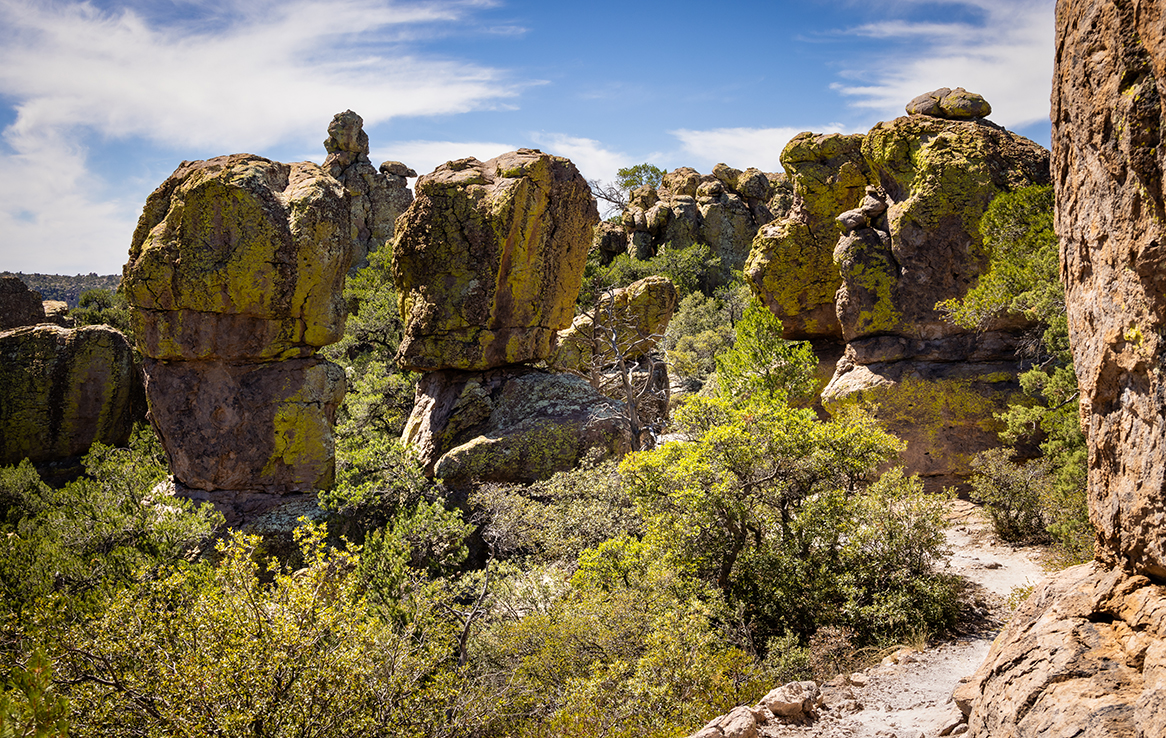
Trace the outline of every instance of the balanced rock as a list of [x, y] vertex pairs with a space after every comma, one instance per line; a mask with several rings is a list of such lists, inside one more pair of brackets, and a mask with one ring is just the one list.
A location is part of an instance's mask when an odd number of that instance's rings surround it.
[[328, 155], [322, 167], [346, 188], [349, 203], [351, 236], [353, 247], [352, 271], [367, 265], [369, 254], [388, 243], [394, 233], [394, 224], [397, 217], [406, 210], [412, 201], [412, 194], [407, 186], [407, 178], [417, 176], [416, 172], [400, 162], [391, 161], [382, 163], [379, 168], [374, 168], [368, 158], [369, 144], [367, 135], [363, 129], [363, 119], [353, 111], [349, 110], [335, 115], [328, 129], [329, 138], [324, 142]]
[[35, 325], [45, 321], [45, 314], [40, 293], [30, 289], [17, 276], [5, 275], [0, 277], [0, 330], [6, 330], [23, 326]]
[[94, 441], [117, 446], [127, 441], [134, 421], [145, 413], [140, 371], [134, 364], [133, 351], [123, 334], [107, 326], [85, 326], [74, 330], [43, 323], [0, 332], [0, 375], [5, 379], [0, 394], [0, 465], [13, 464], [28, 456], [34, 463], [84, 454]]
[[479, 370], [548, 358], [558, 331], [570, 325], [598, 212], [586, 182], [569, 160], [527, 148], [483, 162], [470, 158], [449, 162], [417, 180], [415, 201], [397, 222], [398, 232], [393, 241], [393, 278], [398, 289], [405, 328], [397, 359], [404, 368], [427, 371], [450, 368]]
[[559, 332], [556, 351], [550, 361], [553, 369], [586, 373], [591, 368], [603, 368], [620, 358], [630, 361], [638, 360], [652, 350], [663, 336], [679, 300], [677, 289], [668, 278], [656, 274], [602, 295], [595, 307], [577, 316], [570, 327]]
[[630, 449], [630, 439], [623, 420], [621, 404], [597, 392], [578, 376], [548, 373], [518, 366], [481, 372], [447, 370], [424, 373], [418, 384], [416, 403], [401, 440], [416, 449], [427, 472], [456, 487], [475, 481], [516, 482], [528, 483], [575, 467], [589, 449], [598, 449], [602, 457], [621, 455]]
[[1166, 540], [1163, 535], [1166, 518], [1166, 389], [1161, 370], [1166, 354], [1166, 195], [1163, 185], [1166, 157], [1161, 90], [1166, 89], [1166, 26], [1162, 3], [1062, 0], [1057, 6], [1057, 52], [1052, 101], [1053, 180], [1056, 185], [1056, 213], [1071, 344], [1079, 383], [1081, 417], [1089, 448], [1088, 496], [1090, 517], [1097, 531], [1096, 562], [1056, 573], [1033, 593], [995, 644], [973, 679], [956, 695], [969, 714], [969, 736], [1073, 735], [1082, 738], [1166, 735]]
[[979, 94], [969, 92], [960, 86], [953, 90], [949, 88], [942, 88], [918, 96], [906, 105], [906, 112], [910, 115], [921, 115], [946, 119], [962, 120], [987, 117], [992, 111], [990, 104]]
[[[330, 486], [335, 471], [330, 423], [345, 388], [341, 369], [315, 357], [315, 351], [342, 336], [347, 309], [341, 294], [353, 253], [351, 202], [355, 197], [324, 169], [309, 162], [282, 164], [247, 153], [182, 164], [147, 200], [122, 277], [144, 362], [151, 418], [167, 452], [176, 483], [187, 488], [227, 492], [213, 501], [226, 505], [241, 490], [273, 496]], [[342, 154], [361, 147], [361, 135], [344, 126], [331, 131]]]

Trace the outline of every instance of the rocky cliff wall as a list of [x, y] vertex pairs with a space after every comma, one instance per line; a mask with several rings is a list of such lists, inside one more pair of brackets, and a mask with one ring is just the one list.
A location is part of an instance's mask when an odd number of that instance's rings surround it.
[[1073, 353], [1080, 384], [1082, 419], [1089, 445], [1089, 507], [1097, 533], [1096, 561], [1052, 576], [1023, 605], [969, 683], [957, 691], [957, 699], [969, 714], [970, 735], [984, 737], [1073, 735], [1081, 738], [1166, 736], [1166, 482], [1166, 387], [1161, 372], [1166, 353], [1166, 206], [1162, 176], [1166, 166], [1162, 97], [1166, 90], [1166, 8], [1161, 1], [1060, 0], [1057, 7], [1056, 67], [1053, 96], [1053, 173], [1057, 198], [1057, 223]]

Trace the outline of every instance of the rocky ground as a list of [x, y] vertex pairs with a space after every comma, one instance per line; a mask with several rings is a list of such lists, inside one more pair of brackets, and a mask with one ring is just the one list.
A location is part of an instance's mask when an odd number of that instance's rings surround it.
[[[959, 681], [976, 671], [1014, 606], [1025, 590], [1045, 578], [1041, 563], [1042, 549], [1010, 546], [997, 540], [973, 503], [957, 500], [953, 503], [948, 534], [951, 568], [971, 582], [970, 607], [962, 635], [918, 650], [907, 646], [885, 656], [879, 664], [822, 685], [816, 714], [802, 725], [784, 724], [777, 719], [758, 727], [754, 735], [767, 738], [923, 738], [961, 734], [968, 729], [950, 696]], [[720, 734], [726, 736], [734, 731], [730, 729]]]
[[957, 499], [953, 504], [948, 538], [951, 568], [972, 582], [974, 607], [963, 636], [918, 651], [907, 647], [885, 657], [879, 665], [823, 685], [824, 704], [813, 723], [803, 726], [764, 726], [759, 735], [784, 738], [793, 736], [823, 738], [930, 738], [963, 733], [962, 717], [950, 697], [959, 679], [971, 675], [984, 659], [1021, 589], [1038, 583], [1046, 574], [1040, 564], [1041, 549], [1009, 546], [998, 541], [974, 504]]

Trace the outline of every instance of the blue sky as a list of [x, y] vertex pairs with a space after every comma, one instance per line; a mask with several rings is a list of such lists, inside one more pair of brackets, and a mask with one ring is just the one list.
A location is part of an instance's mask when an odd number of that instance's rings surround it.
[[647, 161], [667, 169], [688, 165], [707, 173], [716, 162], [779, 172], [779, 152], [792, 135], [803, 130], [857, 132], [899, 115], [912, 96], [943, 86], [961, 86], [984, 95], [994, 107], [992, 120], [1048, 146], [1054, 0], [722, 0], [718, 3], [591, 0], [203, 0], [121, 1], [0, 0], [0, 270], [55, 273], [119, 273], [144, 199], [181, 161], [244, 151], [283, 161], [322, 160], [327, 125], [334, 113], [350, 108], [364, 117], [373, 162], [398, 159], [423, 173], [450, 159], [474, 155], [482, 160], [523, 145], [570, 157], [588, 178], [611, 179], [617, 168]]

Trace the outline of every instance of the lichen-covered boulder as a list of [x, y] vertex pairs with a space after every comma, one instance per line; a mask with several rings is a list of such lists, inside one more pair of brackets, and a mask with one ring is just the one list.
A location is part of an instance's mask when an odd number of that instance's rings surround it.
[[412, 194], [407, 186], [407, 178], [417, 176], [416, 172], [400, 162], [392, 161], [382, 163], [379, 168], [373, 167], [368, 157], [369, 145], [362, 118], [350, 110], [335, 115], [328, 129], [329, 138], [323, 143], [328, 153], [322, 168], [343, 185], [347, 191], [353, 252], [351, 271], [367, 265], [369, 254], [387, 244], [394, 234], [395, 219], [412, 203]]
[[45, 314], [40, 293], [30, 289], [17, 276], [5, 275], [0, 277], [0, 330], [6, 330], [18, 327], [38, 324], [45, 321]]
[[960, 86], [953, 90], [949, 88], [942, 88], [920, 95], [907, 104], [905, 109], [908, 114], [958, 120], [987, 117], [992, 111], [990, 104], [979, 94], [969, 92]]
[[64, 327], [69, 328], [73, 327], [73, 320], [69, 315], [69, 309], [68, 305], [65, 301], [57, 300], [45, 300], [42, 302], [44, 313], [44, 322], [50, 323]]
[[344, 372], [339, 366], [315, 357], [272, 362], [232, 363], [214, 361], [180, 362], [145, 360], [146, 388], [153, 422], [170, 460], [172, 474], [185, 486], [205, 490], [253, 490], [275, 495], [329, 488], [334, 477], [334, 451], [331, 428], [345, 389]]
[[756, 296], [782, 320], [784, 336], [789, 339], [836, 338], [842, 333], [834, 308], [834, 297], [842, 279], [832, 257], [840, 230], [834, 220], [841, 213], [857, 206], [863, 197], [870, 180], [869, 168], [862, 155], [862, 135], [816, 134], [807, 132], [795, 136], [783, 151], [781, 160], [794, 190], [788, 215], [763, 227], [756, 235], [744, 270], [746, 278]]
[[591, 368], [600, 369], [615, 361], [618, 355], [628, 361], [638, 360], [653, 349], [663, 336], [679, 300], [677, 289], [668, 278], [656, 274], [602, 295], [595, 307], [577, 316], [570, 327], [559, 332], [555, 351], [550, 360], [552, 367], [559, 370], [586, 372]]
[[342, 336], [346, 310], [341, 288], [352, 258], [348, 208], [343, 187], [320, 167], [309, 162], [283, 164], [247, 153], [184, 163], [149, 196], [133, 237], [129, 259], [123, 270], [123, 287], [130, 305], [139, 349], [148, 357], [166, 360], [266, 360], [307, 356]]
[[27, 456], [36, 463], [83, 454], [94, 441], [114, 445], [126, 442], [134, 422], [145, 416], [140, 371], [134, 364], [133, 351], [123, 334], [107, 326], [86, 326], [75, 329], [43, 324], [0, 332], [0, 375], [4, 380], [0, 392], [0, 465], [16, 463]]
[[587, 183], [569, 160], [522, 148], [483, 163], [473, 158], [449, 162], [417, 180], [415, 201], [399, 219], [393, 245], [392, 267], [405, 325], [397, 360], [403, 367], [423, 371], [451, 368], [477, 370], [548, 358], [558, 331], [570, 325], [598, 212]]
[[622, 404], [599, 393], [580, 377], [514, 367], [478, 373], [449, 370], [425, 373], [419, 382], [415, 406], [401, 440], [416, 449], [427, 471], [456, 487], [475, 481], [517, 482], [528, 483], [574, 467], [591, 448], [599, 451], [601, 456], [621, 455], [630, 449], [630, 438], [622, 417]]

